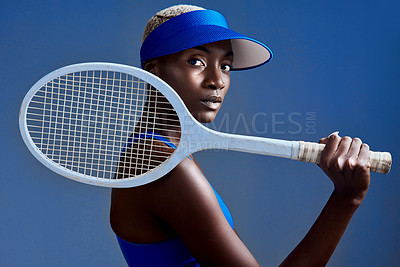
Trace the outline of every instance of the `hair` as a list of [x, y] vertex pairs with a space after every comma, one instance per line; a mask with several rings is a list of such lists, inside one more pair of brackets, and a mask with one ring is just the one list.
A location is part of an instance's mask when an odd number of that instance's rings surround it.
[[193, 11], [198, 10], [205, 10], [204, 8], [192, 5], [175, 5], [162, 10], [157, 13], [152, 17], [150, 19], [146, 25], [144, 31], [142, 42], [143, 42], [152, 31], [163, 23], [169, 20], [170, 19], [182, 14]]

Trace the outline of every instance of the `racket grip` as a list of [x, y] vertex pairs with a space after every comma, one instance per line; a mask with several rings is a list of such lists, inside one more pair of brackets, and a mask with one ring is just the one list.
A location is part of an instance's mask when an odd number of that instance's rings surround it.
[[[299, 150], [297, 159], [301, 161], [314, 163], [319, 164], [321, 159], [321, 155], [324, 148], [326, 144], [322, 144], [316, 143], [299, 141]], [[390, 153], [386, 152], [376, 152], [370, 151], [370, 167], [371, 171], [380, 173], [385, 174], [389, 173], [391, 166], [392, 162], [392, 158]]]

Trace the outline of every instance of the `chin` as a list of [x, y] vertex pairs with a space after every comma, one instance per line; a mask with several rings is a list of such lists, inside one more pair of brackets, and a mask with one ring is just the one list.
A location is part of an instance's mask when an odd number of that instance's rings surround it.
[[202, 123], [209, 123], [213, 122], [217, 114], [217, 112], [206, 112], [195, 115], [193, 113], [193, 115], [196, 119], [198, 121]]

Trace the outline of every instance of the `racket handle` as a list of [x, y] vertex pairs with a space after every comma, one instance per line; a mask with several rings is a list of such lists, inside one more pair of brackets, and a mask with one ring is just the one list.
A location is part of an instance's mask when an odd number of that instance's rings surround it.
[[[320, 162], [322, 152], [326, 144], [322, 144], [316, 143], [299, 141], [299, 147], [298, 160], [308, 162], [319, 164]], [[386, 152], [376, 152], [370, 151], [370, 166], [371, 171], [380, 173], [385, 174], [389, 173], [391, 166], [392, 162], [392, 158], [390, 153]]]

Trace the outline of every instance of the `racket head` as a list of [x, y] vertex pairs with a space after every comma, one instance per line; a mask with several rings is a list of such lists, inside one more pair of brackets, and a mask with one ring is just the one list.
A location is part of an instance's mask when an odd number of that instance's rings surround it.
[[[35, 108], [34, 99], [42, 94], [52, 84], [56, 81], [60, 84], [60, 79], [79, 73], [116, 73], [134, 78], [152, 86], [166, 98], [175, 111], [180, 123], [182, 134], [188, 124], [181, 122], [190, 121], [194, 124], [199, 124], [193, 117], [187, 109], [177, 93], [166, 83], [158, 77], [144, 70], [134, 67], [120, 64], [96, 62], [93, 63], [84, 63], [67, 66], [51, 72], [35, 83], [25, 96], [20, 109], [19, 124], [21, 135], [26, 145], [30, 151], [40, 162], [53, 171], [63, 176], [76, 181], [99, 186], [120, 188], [137, 186], [149, 183], [163, 176], [174, 168], [181, 161], [187, 156], [180, 147], [172, 152], [162, 163], [138, 175], [133, 175], [118, 179], [113, 179], [113, 173], [115, 173], [120, 159], [121, 152], [131, 136], [135, 125], [131, 125], [121, 138], [126, 141], [121, 141], [113, 153], [111, 162], [104, 164], [104, 170], [109, 174], [106, 176], [97, 174], [103, 170], [87, 171], [86, 163], [78, 162], [76, 166], [60, 163], [59, 158], [72, 157], [67, 154], [81, 153], [81, 147], [76, 148], [80, 151], [76, 152], [72, 146], [71, 151], [66, 151], [50, 152], [56, 154], [56, 156], [49, 156], [48, 150], [58, 150], [57, 145], [49, 149], [44, 146], [37, 141], [38, 138], [45, 139], [43, 136], [52, 135], [51, 131], [46, 134], [41, 133], [41, 137], [38, 137], [32, 127], [39, 127], [52, 129], [55, 124], [64, 125], [63, 121], [52, 121], [40, 122], [40, 119], [44, 121], [47, 115], [45, 107], [39, 120], [31, 125], [30, 111]], [[65, 105], [65, 101], [61, 101], [56, 99], [52, 99], [49, 106], [53, 106], [51, 112], [58, 112], [58, 108], [64, 109], [61, 104]], [[76, 116], [75, 121], [79, 120], [80, 114], [73, 114]], [[71, 84], [66, 86], [75, 87], [74, 80]], [[90, 153], [86, 151], [84, 154], [85, 158]], [[73, 136], [73, 138], [80, 138], [81, 136]], [[126, 122], [134, 124], [138, 121], [132, 122]], [[54, 131], [53, 136], [58, 135]], [[96, 165], [101, 165], [101, 161]], [[82, 123], [79, 127], [83, 128]], [[89, 123], [86, 117], [86, 123]]]

